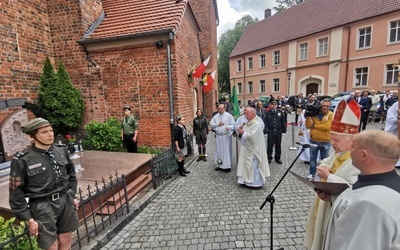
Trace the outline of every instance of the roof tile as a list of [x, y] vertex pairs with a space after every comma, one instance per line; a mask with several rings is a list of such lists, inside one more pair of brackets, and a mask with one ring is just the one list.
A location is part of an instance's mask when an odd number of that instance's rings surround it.
[[102, 2], [104, 11], [106, 15], [105, 19], [103, 21], [92, 34], [85, 39], [88, 40], [99, 39], [137, 34], [155, 31], [171, 29], [171, 30], [176, 31], [184, 15], [186, 9], [187, 1], [165, 0], [103, 0]]
[[351, 23], [357, 21], [400, 10], [400, 4], [399, 0], [309, 0], [304, 2], [256, 23], [246, 28], [243, 34], [230, 56], [232, 57], [272, 46], [326, 30]]

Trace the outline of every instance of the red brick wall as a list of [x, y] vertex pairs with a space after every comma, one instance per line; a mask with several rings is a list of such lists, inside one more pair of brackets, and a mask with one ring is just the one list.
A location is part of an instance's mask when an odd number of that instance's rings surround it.
[[[158, 48], [152, 43], [143, 44], [128, 47], [90, 52], [89, 56], [93, 59], [92, 64], [87, 60], [85, 50], [77, 42], [102, 12], [101, 0], [51, 0], [33, 0], [29, 1], [14, 1], [12, 5], [0, 1], [0, 35], [3, 41], [0, 62], [0, 98], [26, 97], [30, 102], [36, 102], [39, 80], [45, 58], [49, 56], [56, 69], [60, 60], [64, 63], [74, 85], [80, 90], [85, 101], [85, 110], [84, 125], [93, 120], [102, 122], [111, 117], [122, 118], [122, 105], [127, 104], [132, 106], [134, 114], [141, 118], [139, 124], [140, 128], [139, 145], [154, 146], [167, 146], [171, 145], [170, 118], [166, 40], [163, 48]], [[194, 86], [189, 83], [187, 75], [191, 68], [201, 63], [200, 50], [196, 28], [186, 15], [175, 37], [171, 42], [174, 115], [183, 114], [186, 124], [191, 124], [195, 108], [203, 106], [202, 93], [198, 79]], [[201, 45], [203, 57], [211, 53], [210, 69], [216, 67], [216, 47]], [[213, 27], [205, 26], [200, 43], [212, 42], [216, 33], [212, 34]], [[212, 23], [207, 9], [198, 21]], [[0, 114], [0, 121], [13, 110], [3, 110]], [[214, 101], [205, 101], [205, 109], [213, 108]], [[193, 91], [197, 91], [197, 103], [193, 103]], [[206, 36], [214, 37], [207, 41]], [[210, 99], [216, 99], [211, 94]]]
[[[1, 39], [0, 74], [0, 99], [21, 98], [25, 98], [30, 102], [36, 102], [38, 82], [46, 55], [51, 54], [51, 45], [49, 25], [47, 15], [46, 0], [26, 1], [23, 0], [19, 1], [0, 1], [0, 35]], [[0, 111], [0, 120], [2, 120], [17, 108], [11, 108], [9, 109]]]
[[[214, 8], [213, 0], [190, 0], [189, 3], [192, 8], [200, 27], [201, 31], [199, 34], [199, 38], [200, 40], [202, 57], [205, 59], [211, 54], [211, 57], [207, 67], [206, 72], [210, 73], [216, 69], [217, 69], [217, 37], [216, 14]], [[215, 78], [213, 89], [209, 92], [205, 94], [205, 114], [210, 120], [212, 114], [214, 110], [214, 105], [218, 98], [218, 90], [217, 85], [218, 73], [217, 71]]]

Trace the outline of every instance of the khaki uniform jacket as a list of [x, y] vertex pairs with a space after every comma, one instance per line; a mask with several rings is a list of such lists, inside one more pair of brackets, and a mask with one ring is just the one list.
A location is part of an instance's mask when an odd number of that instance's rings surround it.
[[66, 191], [75, 197], [77, 190], [77, 182], [75, 170], [73, 163], [69, 156], [65, 146], [60, 146], [52, 145], [49, 150], [53, 150], [54, 156], [54, 160], [58, 163], [60, 171], [60, 177], [56, 180], [56, 174], [50, 161], [50, 157], [46, 150], [40, 149], [32, 145], [32, 148], [26, 152], [18, 153], [11, 162], [11, 167], [9, 185], [9, 203], [11, 208], [16, 215], [18, 219], [26, 221], [33, 217], [31, 213], [25, 198], [34, 198], [49, 197], [54, 193]]

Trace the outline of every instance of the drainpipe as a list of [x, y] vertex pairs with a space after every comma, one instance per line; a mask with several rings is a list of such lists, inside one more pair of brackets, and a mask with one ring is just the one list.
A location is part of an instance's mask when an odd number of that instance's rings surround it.
[[347, 48], [346, 55], [347, 59], [346, 57], [345, 75], [345, 87], [343, 91], [347, 91], [348, 90], [347, 86], [348, 84], [347, 77], [348, 79], [349, 64], [349, 51], [350, 47], [349, 49], [350, 43], [351, 29], [350, 27], [346, 27], [348, 28], [348, 35]]
[[172, 41], [174, 37], [172, 32], [169, 33], [169, 38], [167, 44], [167, 57], [168, 77], [169, 94], [170, 114], [170, 121], [171, 139], [171, 143], [172, 147], [174, 145], [173, 140], [174, 116], [173, 95], [172, 75], [172, 71], [171, 54], [171, 49], [170, 47], [171, 43], [171, 39]]

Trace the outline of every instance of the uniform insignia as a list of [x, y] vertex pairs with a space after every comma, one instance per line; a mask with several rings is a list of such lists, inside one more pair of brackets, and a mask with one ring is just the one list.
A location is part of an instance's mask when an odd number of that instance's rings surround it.
[[38, 168], [42, 166], [42, 164], [40, 163], [35, 164], [27, 167], [30, 169], [30, 170]]
[[16, 160], [18, 160], [28, 152], [23, 152], [22, 151], [18, 152], [17, 154], [15, 154], [13, 158]]

